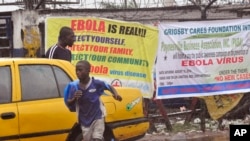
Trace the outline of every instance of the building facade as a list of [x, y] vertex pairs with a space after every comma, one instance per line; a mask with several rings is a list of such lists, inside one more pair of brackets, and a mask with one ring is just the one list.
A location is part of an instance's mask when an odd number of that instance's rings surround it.
[[[45, 52], [45, 25], [46, 25], [45, 21], [47, 17], [66, 17], [70, 16], [81, 17], [97, 17], [133, 22], [138, 22], [144, 24], [152, 25], [156, 25], [160, 22], [170, 22], [177, 21], [181, 22], [186, 21], [201, 21], [201, 13], [197, 6], [190, 6], [176, 6], [157, 8], [151, 8], [129, 9], [52, 9], [47, 9], [27, 10], [19, 9], [11, 11], [5, 12], [0, 12], [0, 27], [3, 26], [3, 28], [0, 28], [0, 57], [42, 57]], [[207, 20], [215, 20], [238, 19], [245, 19], [250, 18], [249, 7], [240, 5], [238, 6], [227, 5], [225, 6], [220, 6], [212, 7], [207, 10]]]

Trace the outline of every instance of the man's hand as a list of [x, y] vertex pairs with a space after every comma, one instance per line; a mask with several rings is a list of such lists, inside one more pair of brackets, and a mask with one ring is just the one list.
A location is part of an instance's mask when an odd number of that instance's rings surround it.
[[119, 100], [117, 101], [122, 101], [122, 97], [120, 95], [116, 94], [117, 95], [113, 95], [114, 99]]
[[79, 99], [82, 95], [82, 91], [81, 90], [77, 90], [74, 95], [75, 100], [76, 99]]
[[73, 98], [67, 100], [68, 105], [69, 104], [72, 104], [82, 96], [82, 91], [81, 90], [77, 90], [74, 94]]

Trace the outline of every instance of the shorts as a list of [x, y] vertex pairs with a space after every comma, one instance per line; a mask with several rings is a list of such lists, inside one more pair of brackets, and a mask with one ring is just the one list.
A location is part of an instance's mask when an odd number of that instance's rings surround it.
[[100, 119], [98, 119], [93, 122], [90, 127], [87, 127], [81, 126], [83, 138], [83, 141], [91, 141], [93, 139], [99, 139], [103, 140], [103, 135], [105, 128], [104, 122], [104, 118]]

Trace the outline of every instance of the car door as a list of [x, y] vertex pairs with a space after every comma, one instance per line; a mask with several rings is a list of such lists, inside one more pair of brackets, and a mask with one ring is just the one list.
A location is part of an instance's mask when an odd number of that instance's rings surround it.
[[19, 135], [18, 131], [18, 115], [17, 106], [15, 102], [17, 97], [16, 92], [14, 88], [16, 88], [15, 81], [15, 77], [12, 77], [16, 75], [14, 69], [12, 61], [5, 60], [7, 61], [0, 61], [0, 140], [18, 140]]
[[16, 65], [19, 70], [20, 74], [20, 90], [22, 94], [20, 100], [17, 104], [18, 109], [19, 113], [20, 133], [20, 141], [39, 141], [37, 140], [46, 141], [65, 140], [66, 136], [76, 119], [75, 113], [70, 113], [64, 104], [63, 97], [63, 90], [67, 83], [71, 81], [71, 79], [63, 69], [58, 66], [49, 64], [39, 64], [39, 62], [27, 62], [23, 64], [20, 62], [16, 63]]

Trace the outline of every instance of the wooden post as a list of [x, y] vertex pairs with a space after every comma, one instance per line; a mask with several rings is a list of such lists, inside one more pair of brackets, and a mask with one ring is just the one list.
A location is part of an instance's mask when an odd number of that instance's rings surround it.
[[158, 109], [159, 107], [160, 112], [163, 117], [165, 121], [165, 124], [167, 128], [167, 130], [172, 131], [173, 129], [169, 119], [168, 116], [167, 112], [162, 102], [162, 100], [155, 100], [155, 104], [156, 102]]
[[205, 120], [206, 112], [207, 108], [206, 110], [206, 105], [204, 100], [200, 98], [199, 101], [200, 101], [201, 109], [201, 113], [200, 115], [201, 123], [200, 122], [201, 129], [204, 133], [205, 131]]
[[191, 113], [189, 114], [187, 114], [185, 121], [184, 125], [185, 124], [186, 124], [190, 122], [192, 118], [196, 111], [196, 107], [198, 102], [198, 98], [194, 97], [193, 96], [192, 101], [190, 107]]

